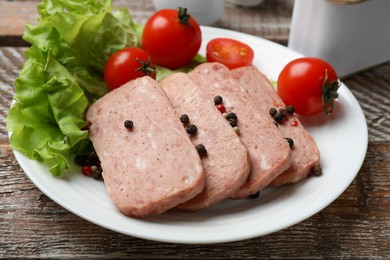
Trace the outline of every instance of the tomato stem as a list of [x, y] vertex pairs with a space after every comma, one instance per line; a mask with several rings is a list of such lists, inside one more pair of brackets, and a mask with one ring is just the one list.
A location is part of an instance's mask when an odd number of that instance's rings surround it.
[[179, 8], [178, 15], [178, 19], [180, 23], [185, 24], [189, 24], [190, 16], [187, 12], [187, 8], [185, 8], [179, 7], [178, 10]]
[[151, 66], [151, 60], [149, 56], [146, 61], [144, 61], [138, 58], [136, 59], [140, 64], [141, 66], [136, 69], [135, 71], [141, 71], [148, 75], [149, 77], [155, 70], [155, 68]]
[[334, 104], [334, 99], [338, 98], [339, 95], [338, 95], [337, 91], [341, 84], [339, 79], [329, 82], [328, 81], [328, 72], [326, 68], [325, 71], [325, 75], [324, 82], [322, 88], [322, 95], [323, 109], [326, 114], [331, 114], [333, 110]]

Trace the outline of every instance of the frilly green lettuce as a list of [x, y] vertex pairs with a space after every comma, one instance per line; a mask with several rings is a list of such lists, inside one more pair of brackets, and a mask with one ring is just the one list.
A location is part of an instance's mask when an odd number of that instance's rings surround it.
[[15, 101], [10, 109], [7, 120], [7, 128], [12, 134], [10, 138], [10, 144], [12, 148], [21, 152], [30, 158], [45, 163], [53, 175], [59, 175], [65, 170], [69, 168], [69, 159], [72, 154], [87, 153], [92, 147], [88, 137], [88, 132], [81, 129], [87, 124], [84, 117], [89, 105], [108, 91], [103, 79], [103, 73], [104, 63], [112, 53], [125, 47], [140, 45], [139, 33], [127, 9], [120, 9], [113, 13], [111, 0], [44, 0], [38, 5], [39, 21], [38, 25], [26, 25], [24, 39], [32, 45], [25, 53], [26, 61], [15, 83]]

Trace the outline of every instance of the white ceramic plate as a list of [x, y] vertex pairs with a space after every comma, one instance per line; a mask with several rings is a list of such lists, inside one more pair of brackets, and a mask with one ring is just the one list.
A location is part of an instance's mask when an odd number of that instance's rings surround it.
[[[128, 235], [152, 240], [181, 243], [215, 243], [242, 240], [268, 234], [286, 228], [306, 219], [318, 212], [335, 200], [352, 182], [359, 170], [365, 157], [367, 146], [367, 127], [364, 115], [357, 101], [344, 84], [339, 90], [340, 97], [334, 114], [326, 119], [321, 117], [302, 119], [303, 123], [316, 140], [321, 153], [321, 163], [324, 174], [320, 177], [312, 177], [297, 184], [279, 188], [269, 188], [263, 191], [260, 198], [255, 200], [226, 201], [209, 209], [193, 213], [185, 213], [174, 210], [164, 214], [143, 220], [130, 218], [121, 214], [112, 203], [107, 194], [103, 183], [83, 176], [76, 166], [60, 177], [52, 177], [45, 166], [35, 161], [30, 160], [16, 151], [16, 158], [27, 175], [40, 190], [60, 205], [77, 215], [100, 226]], [[271, 79], [276, 79], [281, 70], [287, 62], [302, 55], [280, 45], [260, 38], [237, 32], [207, 27], [202, 27], [203, 35], [203, 44], [200, 52], [205, 54], [205, 44], [214, 37], [228, 37], [243, 41], [252, 46], [255, 51], [255, 59], [254, 64]]]

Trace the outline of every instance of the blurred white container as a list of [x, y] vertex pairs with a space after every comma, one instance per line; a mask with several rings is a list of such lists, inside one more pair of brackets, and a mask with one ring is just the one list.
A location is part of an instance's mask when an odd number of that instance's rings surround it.
[[334, 66], [339, 76], [342, 77], [367, 68], [390, 60], [390, 0], [372, 0], [360, 3], [348, 5], [344, 4], [336, 4], [331, 1], [321, 0], [295, 0], [288, 46], [293, 49], [307, 56], [315, 56], [324, 59]]
[[175, 9], [179, 7], [187, 8], [189, 14], [195, 18], [197, 22], [201, 25], [211, 25], [217, 22], [222, 16], [224, 12], [224, 0], [153, 0], [154, 5], [156, 10], [165, 9]]
[[228, 3], [233, 4], [238, 6], [249, 7], [254, 7], [259, 5], [264, 1], [262, 0], [224, 0]]

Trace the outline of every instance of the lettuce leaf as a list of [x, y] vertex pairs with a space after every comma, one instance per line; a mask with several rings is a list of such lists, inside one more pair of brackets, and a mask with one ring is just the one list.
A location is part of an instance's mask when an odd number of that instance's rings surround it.
[[169, 69], [164, 67], [156, 66], [156, 80], [159, 81], [173, 73], [178, 72], [182, 72], [187, 73], [189, 72], [197, 66], [202, 63], [206, 62], [206, 58], [203, 56], [199, 54], [197, 54], [193, 60], [188, 64], [187, 65], [177, 69], [173, 70]]
[[68, 168], [70, 155], [75, 154], [87, 153], [92, 147], [87, 132], [81, 129], [88, 124], [85, 120], [85, 113], [90, 104], [108, 92], [102, 76], [105, 62], [112, 53], [125, 47], [141, 45], [137, 33], [137, 27], [126, 9], [119, 9], [113, 13], [111, 0], [44, 0], [38, 5], [39, 25], [26, 25], [26, 30], [23, 38], [32, 45], [25, 53], [26, 61], [15, 83], [15, 101], [10, 109], [7, 120], [7, 128], [12, 134], [10, 138], [10, 144], [12, 148], [21, 152], [30, 158], [45, 163], [53, 175], [59, 175]]

